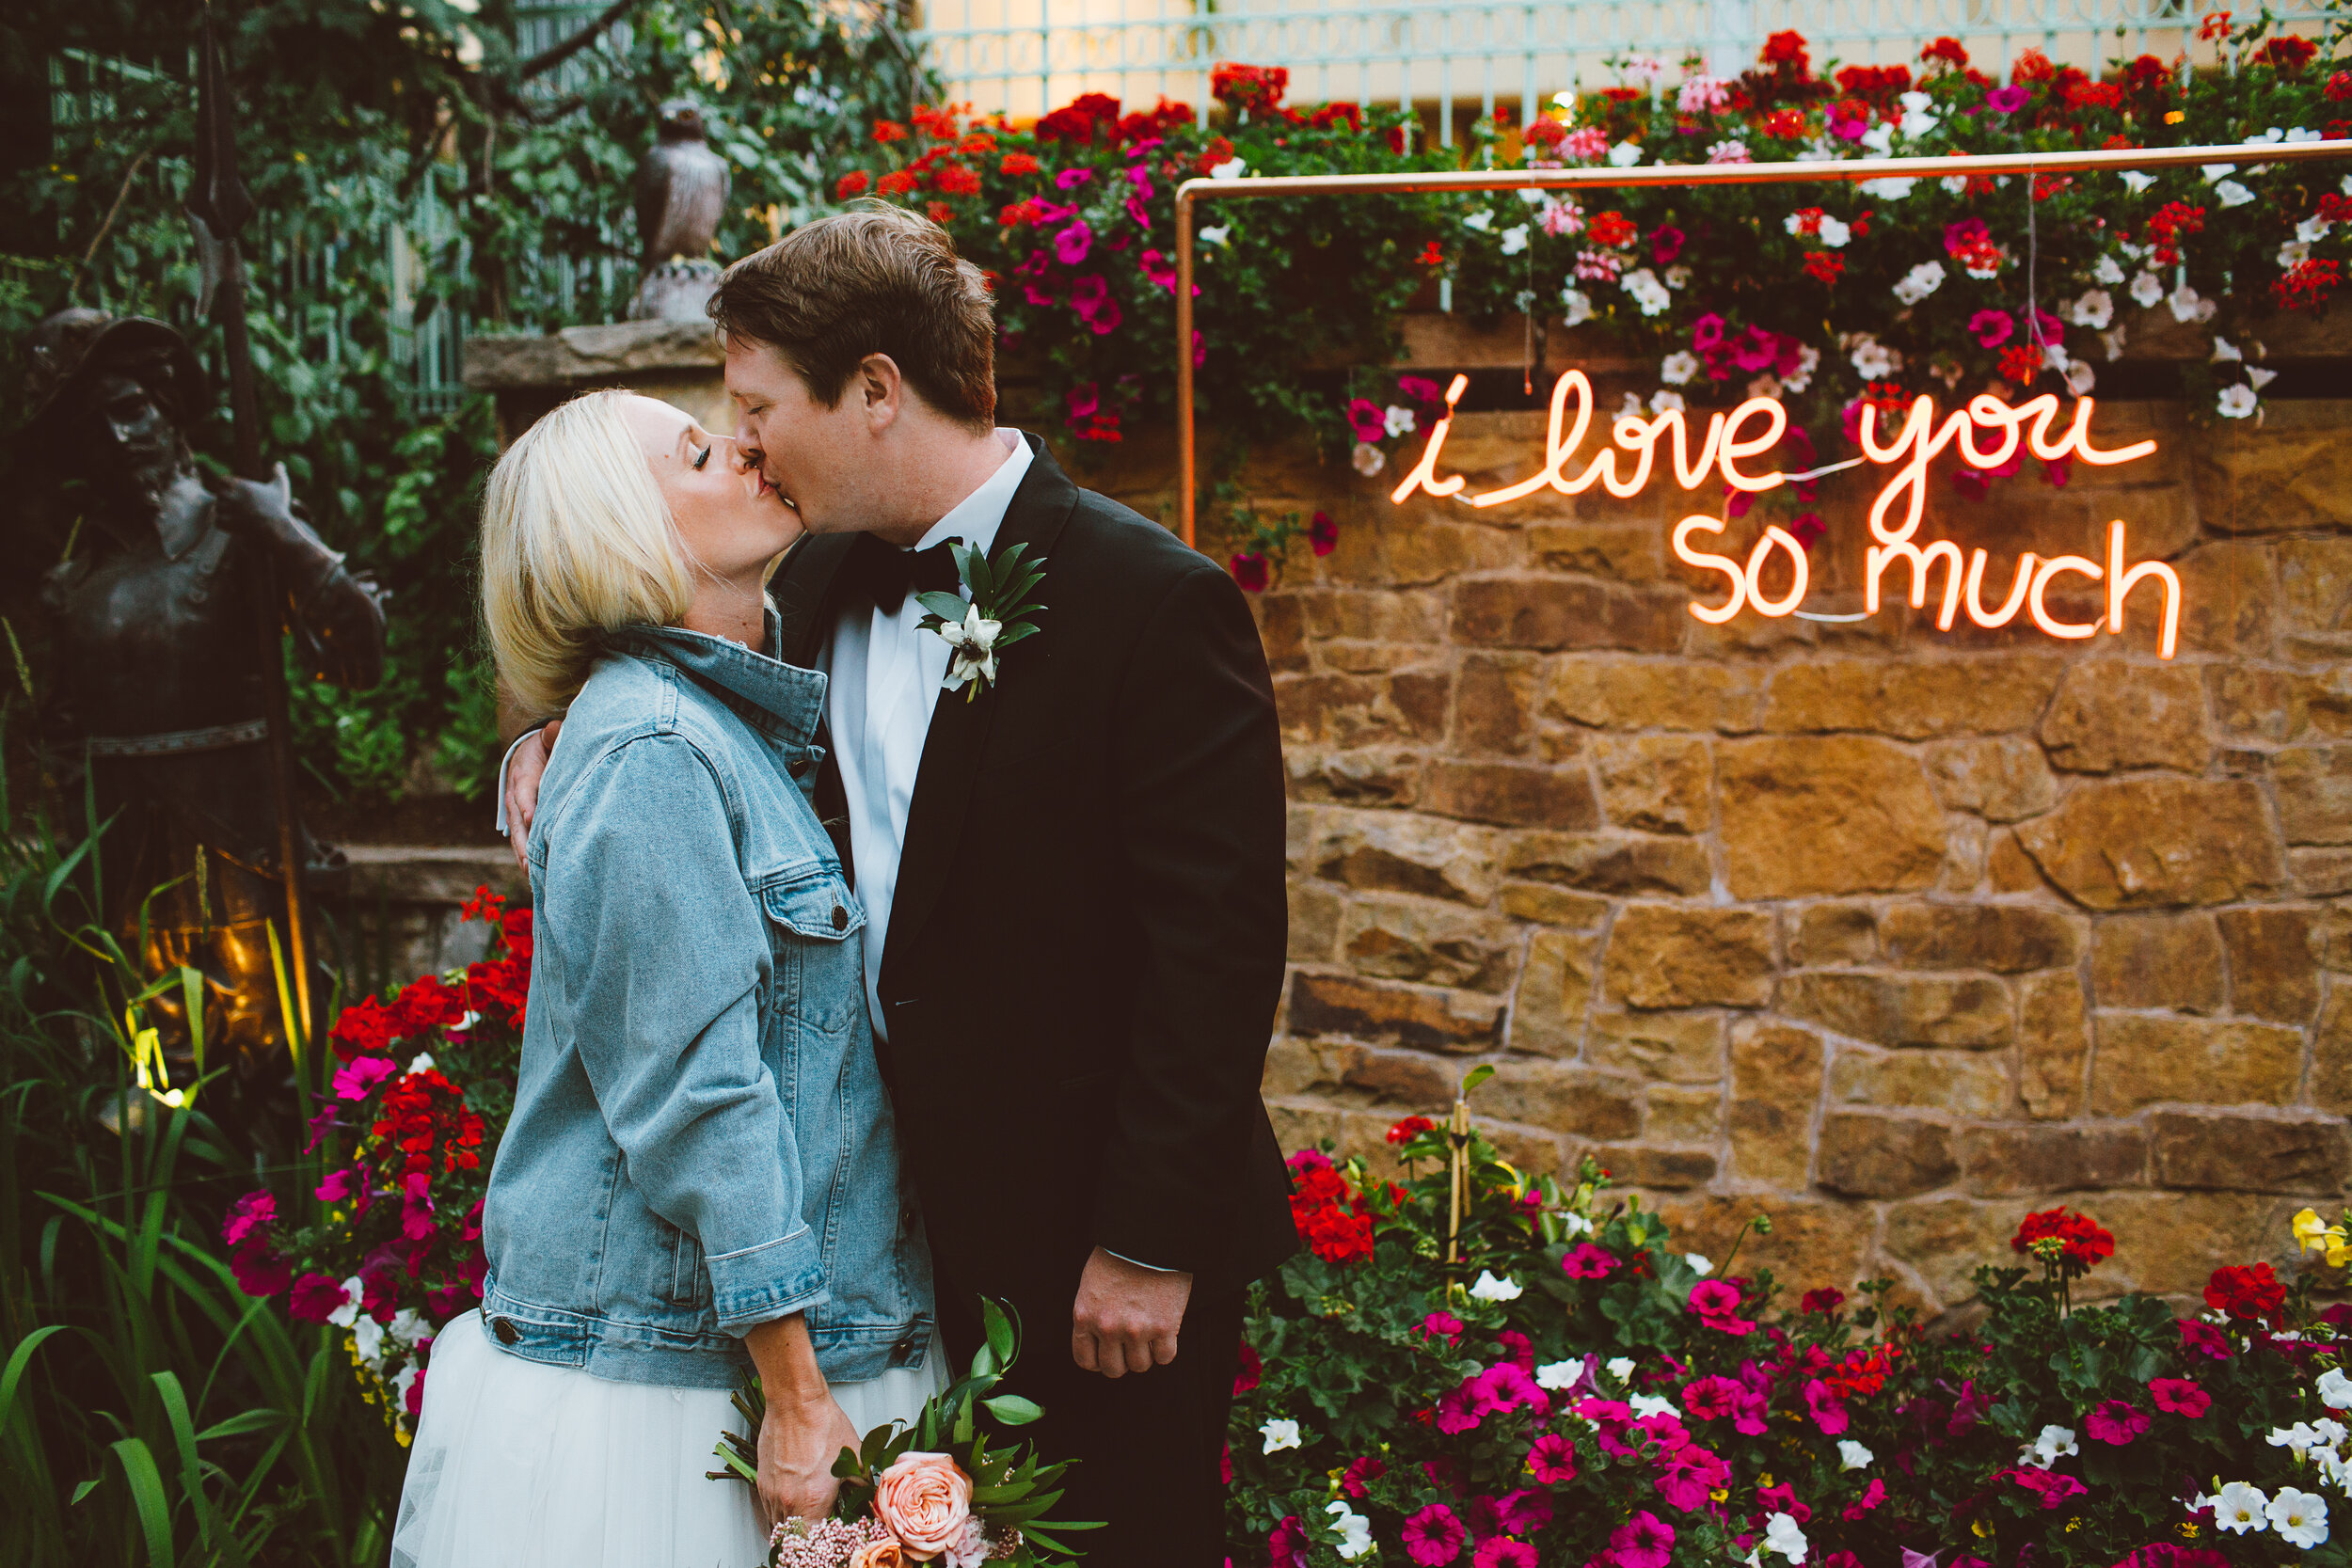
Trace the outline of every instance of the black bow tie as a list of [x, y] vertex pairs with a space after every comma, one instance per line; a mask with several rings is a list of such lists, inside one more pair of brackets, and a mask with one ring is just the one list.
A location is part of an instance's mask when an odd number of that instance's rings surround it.
[[960, 588], [961, 578], [948, 544], [944, 542], [926, 550], [914, 551], [896, 548], [867, 534], [860, 534], [844, 564], [848, 594], [867, 597], [886, 615], [898, 612], [909, 593], [953, 592]]

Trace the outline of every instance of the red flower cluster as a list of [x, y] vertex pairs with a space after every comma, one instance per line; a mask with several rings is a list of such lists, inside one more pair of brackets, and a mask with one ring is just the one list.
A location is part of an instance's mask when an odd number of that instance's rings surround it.
[[2088, 1216], [2062, 1207], [2028, 1213], [2010, 1241], [2012, 1250], [2022, 1255], [2031, 1253], [2035, 1243], [2054, 1239], [2060, 1243], [2060, 1257], [2070, 1275], [2079, 1275], [2115, 1253], [2114, 1237]]
[[2154, 242], [2153, 260], [2162, 265], [2175, 264], [2180, 259], [2178, 241], [2184, 237], [2202, 230], [2206, 210], [2201, 206], [2192, 208], [2182, 201], [2169, 202], [2149, 220], [2150, 238]]
[[1604, 248], [1620, 248], [1630, 245], [1639, 237], [1640, 228], [1616, 210], [1608, 210], [1591, 218], [1587, 225], [1587, 233], [1593, 245]]
[[1965, 70], [1969, 62], [1969, 55], [1963, 44], [1956, 38], [1941, 37], [1923, 46], [1919, 57], [1923, 64], [1932, 67], [1940, 65], [1954, 71]]
[[835, 190], [836, 200], [844, 200], [863, 193], [870, 187], [873, 182], [870, 174], [864, 170], [852, 170], [841, 176], [836, 182]]
[[1397, 1121], [1387, 1132], [1386, 1141], [1392, 1145], [1399, 1145], [1434, 1129], [1436, 1124], [1432, 1118], [1422, 1116], [1411, 1116]]
[[2030, 384], [2042, 368], [2043, 356], [2040, 351], [2026, 345], [2012, 345], [2003, 350], [2000, 355], [1996, 372], [2001, 378], [2022, 387]]
[[442, 1174], [479, 1167], [484, 1119], [466, 1105], [464, 1091], [436, 1069], [404, 1075], [383, 1095], [380, 1117], [372, 1129], [373, 1135], [397, 1153], [397, 1170], [388, 1169], [387, 1175]]
[[1359, 1259], [1369, 1260], [1373, 1254], [1372, 1224], [1364, 1200], [1323, 1156], [1309, 1150], [1293, 1156], [1294, 1191], [1290, 1200], [1294, 1222], [1314, 1255], [1330, 1262], [1343, 1263]]
[[2225, 1266], [2215, 1270], [2202, 1295], [2208, 1306], [2232, 1317], [2250, 1321], [2275, 1322], [2284, 1303], [2285, 1289], [2266, 1261], [2248, 1266]]
[[1879, 1394], [1901, 1352], [1900, 1346], [1883, 1344], [1867, 1353], [1860, 1349], [1850, 1351], [1842, 1363], [1820, 1372], [1821, 1380], [1842, 1400]]
[[2341, 282], [2341, 265], [2336, 260], [2312, 258], [2296, 263], [2272, 284], [2275, 298], [2283, 309], [2318, 310]]
[[1222, 61], [1215, 66], [1212, 76], [1212, 96], [1238, 110], [1271, 110], [1279, 105], [1287, 88], [1288, 71], [1280, 67], [1260, 67]]
[[1899, 64], [1885, 67], [1855, 65], [1844, 67], [1836, 73], [1835, 79], [1839, 89], [1850, 97], [1859, 99], [1882, 108], [1897, 95], [1911, 89], [1912, 78], [1908, 67]]
[[2253, 55], [2253, 63], [2269, 65], [2281, 73], [2290, 75], [2297, 73], [2317, 55], [2317, 46], [2308, 39], [2294, 35], [2283, 35], [2265, 41]]
[[1804, 264], [1806, 273], [1826, 284], [1835, 285], [1843, 270], [1844, 261], [1842, 257], [1828, 251], [1815, 251], [1805, 254]]
[[1068, 104], [1041, 118], [1033, 130], [1039, 142], [1062, 141], [1088, 143], [1097, 140], [1098, 133], [1107, 133], [1103, 139], [1117, 142], [1120, 120], [1120, 101], [1101, 93], [1083, 94]]
[[1770, 35], [1759, 54], [1760, 62], [1779, 73], [1803, 78], [1810, 75], [1810, 59], [1805, 39], [1793, 29]]

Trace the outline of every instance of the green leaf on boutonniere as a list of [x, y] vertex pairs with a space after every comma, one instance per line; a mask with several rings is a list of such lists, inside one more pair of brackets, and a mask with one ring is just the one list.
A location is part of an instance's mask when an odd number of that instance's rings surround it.
[[1036, 624], [1023, 618], [1046, 608], [1028, 597], [1042, 578], [1042, 558], [1028, 561], [1026, 544], [1010, 546], [991, 561], [978, 549], [957, 542], [949, 546], [965, 591], [964, 595], [933, 591], [916, 596], [925, 613], [918, 625], [947, 641], [953, 651], [944, 683], [948, 689], [963, 689], [967, 702], [996, 682], [998, 654], [1006, 647], [1036, 633]]

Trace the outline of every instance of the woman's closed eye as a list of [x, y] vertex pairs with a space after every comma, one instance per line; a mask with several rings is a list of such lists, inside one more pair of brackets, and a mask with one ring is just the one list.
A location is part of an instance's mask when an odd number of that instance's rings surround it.
[[705, 467], [714, 449], [714, 445], [706, 445], [699, 450], [693, 457], [691, 467], [699, 472]]

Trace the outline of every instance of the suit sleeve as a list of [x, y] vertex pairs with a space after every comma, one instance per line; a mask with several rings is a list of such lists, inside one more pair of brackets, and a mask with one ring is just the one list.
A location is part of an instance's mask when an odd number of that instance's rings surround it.
[[691, 741], [673, 735], [632, 739], [600, 761], [568, 792], [564, 810], [572, 827], [552, 826], [539, 927], [557, 948], [579, 1053], [612, 1139], [622, 1151], [629, 1179], [658, 1214], [701, 1243], [720, 1327], [735, 1334], [820, 1303], [828, 1296], [816, 1237], [802, 1213], [803, 1179], [778, 1086], [761, 1053], [759, 988], [769, 941], [764, 915], [743, 884], [719, 781]]
[[1253, 1131], [1263, 1117], [1260, 1085], [1285, 960], [1284, 775], [1271, 684], [1260, 638], [1241, 591], [1225, 573], [1204, 563], [1179, 578], [1151, 612], [1118, 703], [1113, 744], [1114, 819], [1133, 910], [1144, 943], [1127, 1075], [1118, 1089], [1095, 1214], [1095, 1242], [1108, 1252], [1148, 1266], [1194, 1272], [1224, 1251], [1245, 1195]]

